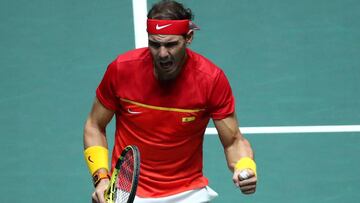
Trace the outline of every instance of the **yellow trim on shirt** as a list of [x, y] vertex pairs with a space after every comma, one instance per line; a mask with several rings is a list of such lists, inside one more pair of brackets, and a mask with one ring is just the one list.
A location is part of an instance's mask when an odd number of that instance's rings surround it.
[[141, 107], [157, 110], [166, 111], [170, 111], [186, 113], [190, 113], [203, 111], [206, 109], [183, 109], [177, 108], [163, 107], [150, 105], [137, 102], [126, 99], [120, 98], [120, 100], [121, 100], [128, 103], [134, 104]]

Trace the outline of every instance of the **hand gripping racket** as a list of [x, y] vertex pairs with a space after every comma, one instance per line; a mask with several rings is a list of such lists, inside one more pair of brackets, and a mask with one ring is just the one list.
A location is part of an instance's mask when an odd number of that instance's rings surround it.
[[120, 156], [113, 171], [111, 179], [110, 184], [105, 192], [105, 199], [107, 203], [132, 203], [134, 200], [137, 188], [139, 175], [140, 165], [140, 153], [137, 147], [133, 145], [128, 145], [130, 146], [125, 147]]

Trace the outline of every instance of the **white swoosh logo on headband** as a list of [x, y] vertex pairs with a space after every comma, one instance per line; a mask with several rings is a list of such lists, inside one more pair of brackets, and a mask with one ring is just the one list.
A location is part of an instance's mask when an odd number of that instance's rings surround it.
[[167, 27], [171, 26], [173, 24], [169, 24], [161, 26], [160, 27], [157, 23], [156, 28], [156, 30], [160, 30]]

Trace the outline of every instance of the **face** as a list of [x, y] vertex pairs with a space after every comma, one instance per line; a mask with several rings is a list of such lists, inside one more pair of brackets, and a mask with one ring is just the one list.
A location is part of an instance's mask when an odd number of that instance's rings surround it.
[[191, 42], [192, 36], [190, 34], [186, 37], [179, 35], [149, 35], [149, 49], [152, 55], [154, 62], [154, 73], [157, 79], [162, 81], [166, 81], [174, 79], [178, 76], [187, 58], [186, 53], [186, 48], [187, 44]]

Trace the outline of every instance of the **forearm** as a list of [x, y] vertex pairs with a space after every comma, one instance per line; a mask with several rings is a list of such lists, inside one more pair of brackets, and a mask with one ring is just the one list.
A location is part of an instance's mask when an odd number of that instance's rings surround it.
[[106, 137], [106, 131], [105, 127], [102, 127], [92, 122], [91, 119], [87, 119], [84, 129], [84, 149], [85, 149], [91, 146], [102, 146], [106, 148], [108, 148]]
[[114, 112], [105, 108], [99, 101], [96, 97], [94, 101], [91, 112], [86, 120], [84, 128], [84, 135], [83, 139], [84, 143], [84, 157], [87, 164], [89, 168], [90, 173], [93, 175], [104, 170], [108, 171], [109, 166], [108, 161], [108, 147], [106, 137], [106, 127], [112, 118], [114, 114]]
[[241, 134], [239, 130], [233, 137], [233, 141], [226, 144], [228, 145], [224, 146], [224, 150], [227, 162], [229, 168], [233, 173], [236, 163], [243, 157], [248, 157], [252, 159], [253, 159], [253, 151], [250, 144], [247, 139], [245, 139]]
[[[93, 148], [99, 150], [98, 146], [105, 147], [101, 149], [101, 153], [105, 151], [106, 153], [102, 153], [103, 155], [101, 156], [106, 156], [106, 160], [107, 160], [107, 149], [108, 147], [106, 139], [106, 133], [105, 128], [103, 128], [91, 122], [91, 119], [87, 119], [84, 129], [84, 140], [85, 158], [88, 164], [89, 165], [93, 164], [93, 162], [98, 160], [98, 156], [94, 156], [90, 159], [91, 154], [95, 155], [94, 152], [87, 152]], [[94, 174], [97, 173], [108, 173], [108, 163], [109, 162], [105, 161], [104, 167], [100, 167], [95, 169], [90, 169], [94, 167], [89, 167], [90, 173]], [[104, 160], [102, 157], [100, 160]]]
[[244, 138], [239, 129], [238, 123], [235, 114], [233, 114], [228, 117], [224, 119], [220, 120], [214, 120], [214, 123], [219, 135], [219, 137], [223, 146], [227, 162], [229, 168], [233, 173], [236, 163], [243, 157], [248, 157], [253, 159], [253, 152], [249, 142]]

